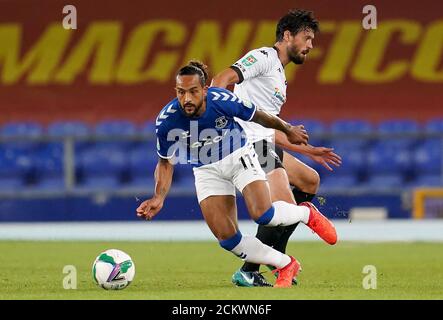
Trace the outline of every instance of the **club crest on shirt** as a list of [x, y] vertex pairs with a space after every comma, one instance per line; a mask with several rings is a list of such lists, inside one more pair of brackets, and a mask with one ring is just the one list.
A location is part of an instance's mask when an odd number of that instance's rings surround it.
[[220, 117], [215, 120], [215, 127], [218, 129], [222, 129], [227, 125], [228, 121], [225, 117], [226, 116], [222, 116]]

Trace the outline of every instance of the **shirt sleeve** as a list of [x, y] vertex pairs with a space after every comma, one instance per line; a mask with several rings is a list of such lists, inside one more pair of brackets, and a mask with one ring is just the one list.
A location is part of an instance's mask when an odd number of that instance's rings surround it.
[[231, 118], [236, 117], [242, 120], [247, 121], [251, 121], [257, 109], [255, 105], [251, 102], [242, 100], [233, 93], [227, 90], [219, 93], [224, 97], [230, 97], [225, 100], [219, 101], [220, 106], [225, 114]]
[[163, 126], [158, 126], [156, 131], [157, 137], [157, 153], [160, 158], [167, 159], [171, 159], [175, 156], [176, 148], [177, 150], [176, 141], [172, 140], [168, 140], [168, 133]]
[[268, 54], [265, 50], [252, 50], [245, 55], [232, 65], [231, 67], [238, 75], [240, 80], [239, 80], [238, 84], [246, 80], [265, 74], [271, 70], [272, 66], [272, 62]]

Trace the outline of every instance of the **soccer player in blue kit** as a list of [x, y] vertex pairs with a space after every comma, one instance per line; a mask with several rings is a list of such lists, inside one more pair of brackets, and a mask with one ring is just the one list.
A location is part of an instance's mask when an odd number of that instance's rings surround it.
[[173, 162], [181, 158], [176, 155], [185, 149], [186, 159], [193, 167], [197, 197], [205, 220], [221, 247], [248, 262], [274, 266], [278, 276], [274, 287], [290, 287], [293, 279], [301, 269], [300, 263], [293, 257], [278, 251], [264, 244], [254, 236], [242, 235], [238, 227], [235, 196], [237, 188], [242, 194], [251, 217], [257, 224], [267, 226], [288, 226], [302, 221], [322, 238], [337, 238], [334, 225], [307, 201], [298, 205], [280, 201], [272, 202], [265, 174], [261, 167], [254, 149], [248, 142], [239, 123], [234, 121], [234, 117], [247, 121], [253, 121], [265, 127], [280, 130], [285, 134], [289, 142], [295, 144], [307, 144], [308, 136], [303, 126], [292, 126], [279, 118], [266, 112], [258, 110], [256, 106], [242, 101], [230, 91], [219, 88], [210, 88], [206, 85], [207, 75], [206, 66], [199, 62], [192, 61], [178, 71], [176, 79], [176, 98], [166, 105], [161, 111], [156, 120], [157, 148], [159, 159], [155, 172], [155, 190], [152, 198], [144, 201], [136, 210], [138, 216], [150, 220], [160, 211], [171, 185], [174, 167]]

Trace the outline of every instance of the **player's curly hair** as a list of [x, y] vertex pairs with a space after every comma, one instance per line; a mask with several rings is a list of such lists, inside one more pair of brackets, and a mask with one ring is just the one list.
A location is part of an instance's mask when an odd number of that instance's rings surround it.
[[203, 63], [197, 60], [191, 60], [187, 65], [183, 67], [178, 71], [177, 76], [186, 75], [198, 75], [200, 79], [201, 86], [205, 86], [208, 78], [209, 70], [207, 66]]
[[311, 30], [316, 34], [319, 30], [319, 22], [315, 18], [312, 11], [309, 11], [301, 9], [294, 9], [296, 10], [291, 10], [279, 20], [276, 30], [276, 41], [280, 41], [283, 40], [283, 36], [285, 31], [287, 30], [291, 32], [291, 35], [294, 35], [301, 31], [306, 30]]

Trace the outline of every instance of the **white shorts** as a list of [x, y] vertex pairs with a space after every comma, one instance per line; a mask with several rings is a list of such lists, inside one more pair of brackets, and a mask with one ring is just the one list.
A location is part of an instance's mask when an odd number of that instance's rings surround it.
[[266, 175], [261, 167], [256, 153], [252, 145], [248, 144], [247, 145], [235, 151], [221, 160], [214, 163], [193, 168], [197, 197], [199, 203], [210, 196], [221, 195], [236, 195], [235, 187], [241, 192], [250, 183], [259, 180], [267, 181]]

